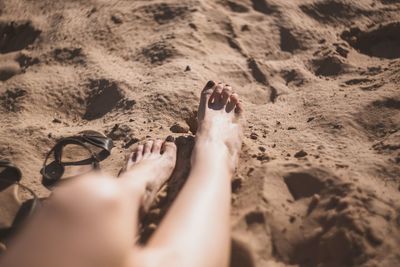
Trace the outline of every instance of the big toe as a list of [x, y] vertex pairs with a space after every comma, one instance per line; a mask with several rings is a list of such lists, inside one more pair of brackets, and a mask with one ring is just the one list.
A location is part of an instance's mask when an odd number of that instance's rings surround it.
[[174, 142], [169, 141], [165, 141], [163, 144], [161, 149], [163, 156], [167, 156], [174, 160], [174, 162], [176, 158], [177, 148]]
[[225, 86], [221, 83], [218, 83], [214, 88], [214, 90], [211, 96], [210, 101], [211, 106], [215, 109], [219, 109], [223, 107], [223, 98], [222, 94], [224, 87]]
[[221, 104], [225, 106], [226, 105], [227, 105], [230, 98], [233, 92], [232, 89], [232, 87], [228, 85], [225, 85], [223, 88], [221, 95]]
[[212, 95], [213, 92], [216, 85], [217, 84], [213, 81], [211, 80], [207, 82], [207, 83], [203, 89], [201, 93], [201, 99], [205, 101], [205, 102], [209, 102], [208, 101]]
[[243, 107], [239, 97], [237, 93], [232, 93], [229, 99], [229, 102], [226, 107], [226, 111], [229, 113], [234, 112], [235, 115], [239, 117], [242, 116], [243, 112]]

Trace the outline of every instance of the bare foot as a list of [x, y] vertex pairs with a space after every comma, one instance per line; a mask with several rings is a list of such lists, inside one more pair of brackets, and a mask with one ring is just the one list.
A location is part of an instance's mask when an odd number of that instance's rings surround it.
[[143, 145], [138, 145], [129, 156], [124, 172], [121, 174], [121, 178], [125, 178], [130, 179], [141, 188], [145, 190], [142, 204], [144, 211], [147, 211], [150, 207], [157, 193], [160, 189], [170, 177], [174, 169], [176, 162], [176, 145], [172, 142], [159, 140], [150, 140]]
[[198, 114], [198, 128], [196, 136], [196, 142], [195, 149], [193, 154], [192, 161], [198, 160], [204, 149], [201, 147], [207, 147], [212, 144], [213, 152], [207, 151], [208, 156], [217, 156], [221, 154], [227, 158], [228, 168], [232, 172], [236, 169], [239, 154], [241, 149], [242, 139], [241, 120], [243, 116], [243, 109], [237, 94], [233, 92], [232, 88], [228, 85], [221, 83], [217, 84], [210, 80], [203, 90], [201, 96]]

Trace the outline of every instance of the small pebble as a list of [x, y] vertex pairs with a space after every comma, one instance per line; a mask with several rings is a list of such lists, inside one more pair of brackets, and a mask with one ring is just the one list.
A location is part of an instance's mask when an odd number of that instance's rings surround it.
[[117, 124], [115, 124], [108, 135], [108, 136], [114, 140], [120, 140], [126, 138], [131, 131], [130, 127], [126, 125], [122, 124], [123, 125]]
[[124, 146], [125, 149], [130, 147], [132, 145], [140, 141], [138, 138], [132, 138], [126, 142]]
[[253, 131], [250, 135], [250, 138], [254, 140], [258, 139], [258, 134], [254, 132]]
[[184, 126], [178, 123], [176, 123], [170, 127], [170, 131], [174, 133], [187, 133], [189, 132], [189, 128], [188, 126]]
[[235, 193], [237, 193], [240, 188], [242, 187], [243, 181], [244, 180], [243, 177], [239, 177], [241, 176], [234, 178], [231, 183], [232, 192]]
[[242, 25], [241, 30], [242, 31], [249, 31], [250, 30], [248, 25]]
[[197, 30], [197, 26], [193, 23], [190, 23], [188, 24], [190, 28], [191, 27], [193, 30]]
[[113, 15], [112, 14], [111, 19], [115, 24], [121, 24], [122, 22], [122, 18], [118, 15]]
[[300, 158], [304, 157], [308, 155], [308, 153], [303, 150], [301, 150], [297, 152], [293, 155], [295, 156], [293, 157]]
[[269, 156], [264, 153], [261, 154], [256, 156], [257, 160], [262, 161], [270, 161], [271, 159]]

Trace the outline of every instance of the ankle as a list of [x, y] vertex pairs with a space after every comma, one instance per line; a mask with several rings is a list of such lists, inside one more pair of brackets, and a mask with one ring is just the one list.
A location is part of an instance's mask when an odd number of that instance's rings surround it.
[[232, 162], [232, 157], [229, 152], [228, 148], [225, 143], [218, 139], [214, 139], [206, 137], [205, 138], [196, 136], [196, 143], [193, 149], [192, 154], [191, 161], [192, 169], [200, 169], [204, 170], [217, 169], [226, 172], [230, 175], [233, 174], [235, 168]]

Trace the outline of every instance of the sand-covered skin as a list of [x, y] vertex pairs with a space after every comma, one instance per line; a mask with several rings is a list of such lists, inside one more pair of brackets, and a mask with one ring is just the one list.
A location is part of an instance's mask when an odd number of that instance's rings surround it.
[[103, 169], [116, 175], [124, 163], [124, 155], [136, 141], [171, 135], [178, 137], [178, 167], [173, 180], [161, 195], [158, 205], [144, 220], [146, 237], [153, 230], [187, 174], [190, 151], [196, 126], [194, 120], [201, 89], [209, 79], [227, 82], [240, 94], [247, 112], [244, 143], [238, 174], [233, 180], [232, 217], [233, 238], [231, 266], [400, 266], [400, 0], [357, 1], [353, 0], [296, 1], [260, 0], [129, 1], [103, 0], [80, 1], [42, 0], [0, 0], [0, 157], [10, 159], [23, 169], [24, 183], [44, 197], [49, 192], [41, 186], [40, 168], [45, 155], [58, 138], [89, 129], [104, 132], [114, 139], [116, 145], [110, 157], [101, 164]]

